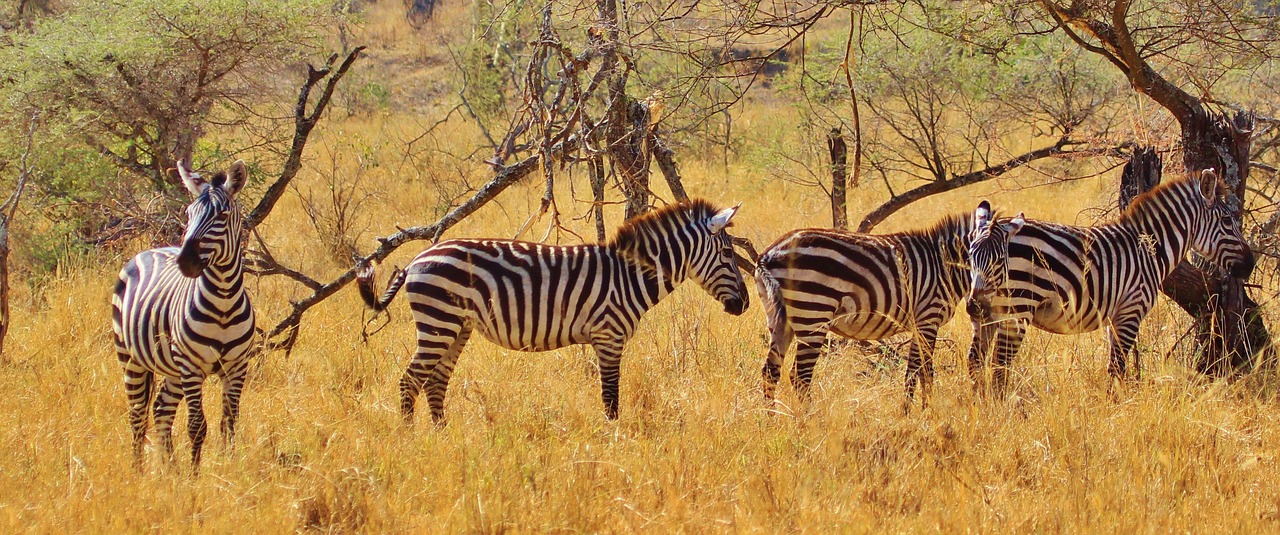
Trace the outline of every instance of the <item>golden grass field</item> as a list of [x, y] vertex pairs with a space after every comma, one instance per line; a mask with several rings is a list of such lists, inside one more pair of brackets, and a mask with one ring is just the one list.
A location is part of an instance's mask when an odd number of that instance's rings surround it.
[[[1167, 354], [1190, 322], [1164, 300], [1142, 326], [1143, 379], [1108, 397], [1103, 333], [1057, 337], [1032, 330], [1016, 365], [1016, 389], [1006, 402], [971, 395], [963, 360], [969, 333], [964, 313], [944, 330], [937, 357], [938, 380], [932, 405], [903, 416], [901, 356], [870, 354], [854, 346], [838, 346], [818, 366], [813, 400], [798, 406], [784, 387], [782, 405], [765, 406], [759, 386], [766, 341], [758, 295], [744, 316], [729, 317], [712, 298], [688, 284], [646, 316], [623, 361], [620, 420], [604, 421], [594, 363], [587, 347], [540, 353], [514, 353], [476, 337], [464, 352], [448, 394], [449, 426], [436, 430], [423, 420], [407, 428], [399, 418], [397, 383], [415, 340], [404, 297], [396, 299], [390, 325], [362, 344], [363, 305], [350, 287], [306, 315], [296, 350], [260, 357], [246, 387], [237, 445], [225, 450], [213, 424], [200, 476], [189, 476], [184, 412], [177, 423], [178, 462], [170, 467], [149, 447], [145, 474], [132, 470], [123, 383], [110, 340], [109, 292], [124, 255], [64, 268], [35, 295], [21, 283], [0, 376], [0, 525], [4, 532], [370, 531], [375, 532], [884, 532], [1275, 532], [1280, 529], [1280, 415], [1274, 370], [1231, 382], [1203, 380]], [[743, 201], [734, 231], [762, 248], [788, 229], [829, 222], [822, 192], [778, 181], [747, 160], [722, 168], [717, 157], [688, 157], [683, 167], [689, 192], [725, 203]], [[882, 225], [885, 232], [932, 222], [943, 213], [969, 211], [983, 195], [1005, 210], [1024, 210], [1032, 217], [1082, 223], [1080, 210], [1110, 201], [1114, 174], [1073, 184], [1009, 191], [1011, 182], [981, 186], [920, 202]], [[395, 227], [432, 222], [439, 202], [429, 171], [400, 162], [396, 143], [387, 143], [363, 180], [368, 191], [396, 188], [366, 203], [362, 251]], [[422, 121], [378, 117], [337, 119], [321, 126], [299, 188], [325, 188], [319, 169], [352, 169], [351, 142], [409, 138]], [[292, 193], [268, 220], [262, 234], [281, 262], [330, 278], [345, 269], [329, 259]], [[511, 236], [536, 208], [541, 184], [515, 186], [447, 236]], [[272, 326], [304, 292], [276, 278], [249, 284], [263, 328]], [[558, 194], [565, 224], [586, 237], [591, 228], [565, 185]], [[854, 220], [886, 197], [882, 186], [870, 185], [851, 194]], [[211, 423], [220, 418], [219, 385], [211, 381], [205, 404]], [[759, 112], [741, 117], [743, 132], [772, 127]], [[387, 262], [403, 265], [426, 244], [411, 244]], [[580, 198], [588, 190], [580, 173], [571, 177]], [[529, 233], [537, 239], [548, 228], [544, 218]], [[621, 208], [610, 206], [610, 227], [616, 226]]]

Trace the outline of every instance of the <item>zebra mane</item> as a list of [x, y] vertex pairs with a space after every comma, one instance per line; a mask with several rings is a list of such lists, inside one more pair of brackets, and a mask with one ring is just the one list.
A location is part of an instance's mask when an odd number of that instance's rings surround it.
[[644, 235], [664, 234], [670, 232], [670, 228], [687, 226], [690, 222], [708, 220], [719, 211], [711, 202], [699, 197], [688, 201], [669, 205], [660, 209], [634, 217], [624, 222], [607, 245], [629, 256], [646, 257], [644, 250]]
[[[1156, 197], [1164, 195], [1166, 190], [1174, 189], [1192, 183], [1193, 191], [1200, 194], [1200, 184], [1195, 182], [1201, 179], [1197, 174], [1189, 173], [1174, 179], [1158, 184], [1153, 188], [1135, 197], [1116, 220], [1120, 223], [1131, 222], [1150, 200]], [[1230, 190], [1219, 177], [1216, 181], [1215, 198], [1221, 199], [1231, 194]]]
[[[961, 236], [966, 235], [972, 227], [972, 214], [959, 213], [945, 215], [938, 221], [930, 226], [903, 231], [897, 234], [905, 236], [943, 237], [948, 234], [958, 232]], [[1000, 214], [993, 210], [991, 220], [996, 221]]]

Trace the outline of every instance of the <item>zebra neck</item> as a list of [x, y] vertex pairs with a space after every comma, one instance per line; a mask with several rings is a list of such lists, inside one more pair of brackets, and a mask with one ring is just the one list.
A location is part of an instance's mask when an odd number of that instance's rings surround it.
[[200, 278], [200, 286], [210, 289], [216, 289], [221, 293], [233, 292], [240, 289], [243, 275], [243, 253], [239, 243], [233, 243], [229, 249], [226, 258], [213, 261], [203, 269]]
[[1191, 228], [1187, 228], [1190, 222], [1178, 214], [1151, 210], [1149, 206], [1141, 206], [1125, 222], [1138, 233], [1138, 237], [1140, 248], [1156, 261], [1161, 274], [1167, 276], [1178, 262], [1185, 258], [1189, 249]]
[[936, 247], [938, 251], [938, 257], [941, 263], [938, 276], [953, 297], [964, 296], [968, 291], [968, 287], [971, 283], [968, 253], [968, 238], [971, 226], [969, 218], [960, 218], [939, 227], [931, 238], [930, 242], [927, 246]]
[[646, 308], [651, 307], [671, 293], [680, 282], [685, 278], [683, 271], [675, 270], [654, 258], [636, 258], [623, 254], [614, 255], [621, 268], [620, 272], [625, 280], [635, 284], [634, 290], [636, 295], [643, 298]]

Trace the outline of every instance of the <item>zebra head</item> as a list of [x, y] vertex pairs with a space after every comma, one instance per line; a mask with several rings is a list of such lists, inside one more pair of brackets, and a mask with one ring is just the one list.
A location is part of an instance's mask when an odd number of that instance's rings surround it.
[[746, 287], [737, 264], [732, 238], [726, 230], [732, 223], [732, 219], [741, 205], [719, 211], [701, 223], [705, 229], [705, 233], [697, 232], [694, 239], [699, 243], [691, 250], [689, 260], [691, 277], [707, 292], [721, 302], [726, 312], [733, 315], [740, 315], [747, 309], [749, 301]]
[[1016, 217], [1004, 222], [994, 221], [990, 203], [984, 199], [975, 210], [968, 253], [971, 271], [971, 287], [969, 295], [970, 301], [986, 302], [994, 291], [1004, 285], [1008, 277], [1008, 246], [1010, 239], [1020, 231], [1025, 223], [1024, 215], [1020, 212]]
[[210, 181], [190, 170], [184, 162], [178, 162], [178, 170], [185, 186], [195, 199], [187, 207], [188, 220], [177, 260], [178, 266], [183, 275], [192, 278], [198, 277], [209, 264], [225, 265], [233, 262], [240, 253], [239, 246], [241, 219], [235, 197], [247, 180], [247, 170], [244, 162], [237, 160], [227, 172], [217, 172]]
[[1205, 169], [1201, 174], [1199, 181], [1199, 190], [1203, 197], [1205, 210], [1196, 210], [1192, 211], [1191, 248], [1207, 258], [1215, 265], [1240, 279], [1247, 279], [1254, 268], [1255, 259], [1251, 249], [1243, 237], [1242, 231], [1229, 200], [1231, 196], [1230, 190], [1213, 169]]

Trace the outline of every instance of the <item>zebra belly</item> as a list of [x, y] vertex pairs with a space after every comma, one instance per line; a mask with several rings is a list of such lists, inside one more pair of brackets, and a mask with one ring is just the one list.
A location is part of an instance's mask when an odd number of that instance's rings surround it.
[[[188, 340], [179, 334], [178, 347], [184, 353], [191, 357], [192, 363], [199, 367], [203, 375], [207, 376], [232, 366], [247, 356], [251, 343], [252, 337], [248, 338], [249, 343], [227, 348], [216, 348], [196, 341]], [[246, 324], [213, 330], [202, 330], [202, 335], [219, 340], [235, 340], [245, 336], [253, 329], [252, 321]]]
[[993, 304], [996, 317], [1015, 318], [1030, 322], [1039, 329], [1056, 334], [1077, 334], [1091, 332], [1101, 327], [1102, 319], [1096, 310], [1083, 310], [1079, 306], [1066, 302], [1058, 296], [1036, 299], [1002, 296], [994, 299]]
[[1041, 301], [1036, 305], [1031, 321], [1040, 329], [1057, 334], [1076, 334], [1090, 332], [1100, 328], [1102, 319], [1094, 302], [1087, 302], [1075, 292], [1062, 284], [1058, 284], [1053, 292], [1041, 294]]
[[514, 340], [507, 336], [500, 336], [491, 328], [479, 328], [478, 330], [483, 337], [497, 345], [508, 349], [527, 352], [542, 352], [590, 342], [588, 337], [572, 337], [558, 338], [554, 336], [549, 340], [541, 339], [520, 341]]
[[838, 316], [830, 322], [830, 331], [844, 337], [861, 340], [878, 340], [905, 331], [909, 325], [905, 319], [893, 317], [889, 315], [870, 312], [859, 312], [846, 314]]

